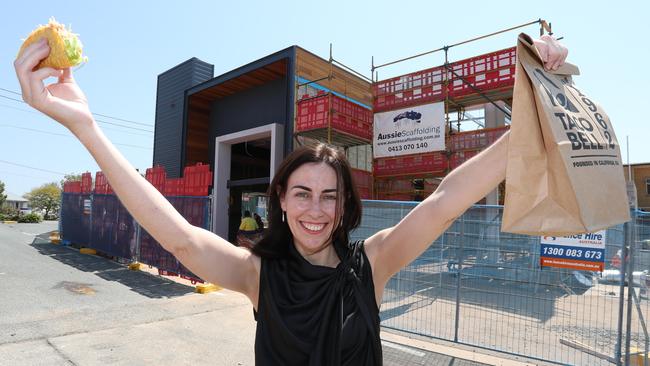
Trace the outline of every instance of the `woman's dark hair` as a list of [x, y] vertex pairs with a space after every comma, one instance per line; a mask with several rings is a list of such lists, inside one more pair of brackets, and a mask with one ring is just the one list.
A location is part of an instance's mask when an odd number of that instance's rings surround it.
[[281, 206], [280, 199], [286, 192], [288, 180], [291, 174], [304, 164], [311, 163], [325, 163], [334, 169], [337, 177], [337, 193], [335, 227], [330, 236], [333, 245], [345, 247], [349, 240], [349, 232], [359, 226], [361, 219], [361, 204], [358, 192], [352, 178], [351, 168], [344, 153], [324, 144], [318, 144], [317, 146], [301, 147], [295, 150], [285, 158], [275, 175], [268, 189], [267, 194], [269, 198], [268, 207], [268, 229], [265, 235], [252, 249], [253, 253], [261, 257], [270, 258], [282, 258], [287, 256], [289, 247], [292, 243], [292, 234], [287, 222], [282, 221], [283, 212]]
[[249, 210], [245, 210], [243, 216], [246, 217], [251, 217], [251, 214]]

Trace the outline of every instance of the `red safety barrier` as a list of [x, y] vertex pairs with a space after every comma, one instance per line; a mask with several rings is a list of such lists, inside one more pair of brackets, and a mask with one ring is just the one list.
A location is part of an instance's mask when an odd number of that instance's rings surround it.
[[[327, 128], [329, 122], [333, 129], [368, 140], [372, 140], [372, 125], [373, 115], [372, 111], [352, 102], [334, 95], [325, 94], [317, 97], [309, 97], [302, 100], [297, 103], [298, 110], [297, 115], [296, 132], [302, 132], [316, 129]], [[330, 110], [332, 113], [330, 122]]]
[[87, 194], [91, 193], [93, 189], [92, 184], [92, 177], [90, 172], [86, 172], [81, 175], [81, 193]]
[[156, 167], [146, 169], [145, 177], [159, 192], [163, 193], [165, 189], [166, 177], [166, 172], [164, 167], [160, 166], [154, 166]]
[[437, 173], [444, 172], [448, 167], [447, 159], [444, 152], [433, 152], [414, 155], [380, 158], [375, 159], [373, 165], [375, 177], [425, 173]]
[[82, 193], [82, 182], [80, 181], [66, 181], [68, 182], [64, 182], [64, 186], [63, 188], [64, 192], [69, 193]]
[[[373, 93], [374, 99], [373, 108], [375, 113], [410, 106], [436, 102], [444, 100], [447, 94], [453, 98], [457, 98], [477, 93], [476, 88], [482, 92], [493, 90], [508, 89], [514, 87], [514, 82], [516, 59], [516, 49], [513, 47], [455, 62], [449, 65], [454, 73], [450, 72], [443, 66], [431, 68], [400, 76], [377, 82], [373, 84]], [[446, 76], [449, 82], [445, 92], [444, 81]], [[463, 79], [472, 84], [472, 87], [462, 80]]]
[[183, 178], [168, 178], [165, 182], [163, 194], [169, 196], [180, 196], [184, 195], [185, 191], [184, 186], [184, 182]]
[[465, 150], [473, 150], [486, 148], [496, 141], [502, 135], [509, 130], [509, 126], [494, 128], [460, 132], [452, 135], [448, 138], [448, 148], [453, 152]]
[[450, 157], [450, 169], [454, 169], [458, 167], [463, 163], [475, 156], [481, 151], [479, 150], [466, 150], [464, 151], [460, 151], [452, 153]]
[[209, 192], [209, 187], [212, 186], [213, 178], [212, 172], [209, 171], [210, 166], [206, 164], [198, 163], [196, 165], [185, 167], [183, 176], [184, 182], [184, 195], [193, 196], [207, 196]]
[[100, 171], [98, 171], [95, 176], [94, 193], [101, 194], [107, 194], [108, 187], [108, 183], [106, 178], [104, 174]]

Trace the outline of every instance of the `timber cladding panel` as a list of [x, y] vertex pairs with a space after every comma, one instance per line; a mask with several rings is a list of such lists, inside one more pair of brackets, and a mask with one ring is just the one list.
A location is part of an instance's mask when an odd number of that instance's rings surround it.
[[310, 81], [320, 79], [328, 76], [331, 68], [333, 76], [333, 80], [323, 80], [317, 83], [323, 86], [366, 105], [371, 106], [373, 102], [371, 83], [335, 65], [330, 66], [329, 62], [299, 47], [296, 47], [296, 75]]
[[[632, 165], [633, 174], [634, 182], [636, 186], [637, 193], [638, 207], [646, 210], [650, 209], [650, 193], [648, 190], [647, 184], [650, 179], [650, 164], [641, 164], [637, 165]], [[627, 176], [627, 169], [625, 169], [626, 178]]]

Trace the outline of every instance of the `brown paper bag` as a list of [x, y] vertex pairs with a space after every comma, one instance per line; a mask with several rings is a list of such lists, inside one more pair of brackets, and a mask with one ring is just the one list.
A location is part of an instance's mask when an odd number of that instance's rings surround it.
[[625, 183], [619, 146], [610, 121], [603, 109], [574, 85], [571, 76], [579, 73], [577, 67], [568, 63], [555, 72], [546, 72], [531, 38], [521, 33], [518, 43], [511, 130], [507, 156], [506, 191], [502, 231], [533, 235], [567, 235], [595, 231], [630, 220]]

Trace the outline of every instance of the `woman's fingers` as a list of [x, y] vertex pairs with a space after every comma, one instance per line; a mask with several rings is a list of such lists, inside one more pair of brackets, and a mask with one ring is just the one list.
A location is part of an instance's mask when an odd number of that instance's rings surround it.
[[534, 42], [537, 49], [544, 64], [545, 69], [550, 70], [557, 70], [562, 65], [563, 65], [568, 54], [568, 50], [556, 40], [552, 37], [548, 35], [544, 35]]
[[60, 82], [58, 83], [74, 82], [74, 79], [71, 70], [71, 68], [66, 68], [62, 70], [62, 73], [58, 80]]
[[31, 100], [33, 92], [31, 88], [33, 85], [31, 81], [32, 71], [38, 64], [42, 60], [49, 54], [50, 49], [45, 39], [32, 44], [25, 48], [25, 49], [21, 56], [14, 61], [15, 70], [21, 86], [23, 99], [27, 102]]
[[53, 77], [60, 78], [63, 72], [60, 70], [48, 67], [49, 68], [42, 68], [32, 73], [30, 77], [31, 103], [34, 106], [42, 104], [48, 92], [45, 87], [43, 80], [49, 77]]
[[45, 38], [41, 38], [40, 40], [31, 44], [26, 47], [16, 60], [16, 63], [21, 64], [23, 64], [26, 60], [30, 58], [33, 53], [38, 49], [43, 47], [47, 44], [47, 40]]

